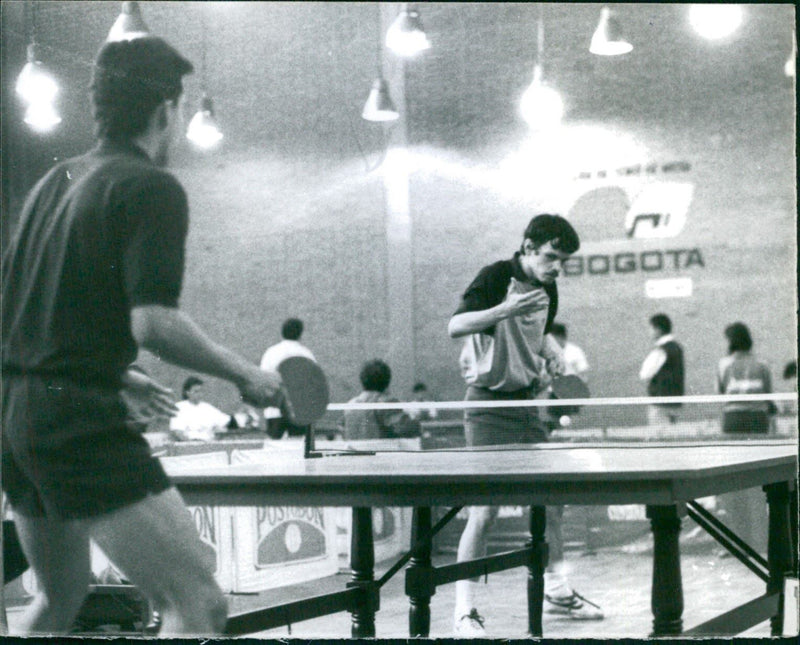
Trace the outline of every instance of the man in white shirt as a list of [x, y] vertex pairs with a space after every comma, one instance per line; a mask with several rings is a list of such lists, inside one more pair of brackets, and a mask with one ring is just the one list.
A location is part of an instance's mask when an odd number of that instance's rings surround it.
[[[282, 340], [278, 343], [269, 347], [262, 356], [260, 366], [262, 370], [275, 372], [281, 362], [287, 358], [301, 356], [312, 360], [316, 360], [312, 352], [300, 342], [304, 327], [302, 320], [295, 318], [288, 318], [282, 325], [281, 332]], [[290, 436], [296, 436], [304, 434], [306, 428], [293, 425], [288, 419], [282, 418], [281, 411], [274, 407], [264, 409], [264, 416], [267, 422], [267, 434], [274, 439], [280, 439], [287, 431]]]
[[191, 375], [184, 383], [182, 391], [183, 399], [177, 403], [178, 413], [170, 419], [170, 430], [177, 439], [187, 441], [210, 441], [214, 440], [216, 432], [222, 432], [231, 422], [231, 416], [224, 413], [212, 405], [201, 400], [203, 381], [197, 377]]

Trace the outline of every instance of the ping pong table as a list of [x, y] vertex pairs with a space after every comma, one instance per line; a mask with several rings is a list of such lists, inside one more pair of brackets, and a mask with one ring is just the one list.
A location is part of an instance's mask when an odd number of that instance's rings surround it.
[[[796, 574], [797, 556], [796, 496], [797, 448], [796, 440], [761, 440], [692, 445], [669, 443], [626, 443], [594, 445], [548, 444], [440, 451], [385, 452], [372, 455], [339, 455], [318, 459], [280, 456], [273, 463], [194, 468], [166, 468], [188, 503], [228, 506], [285, 505], [351, 506], [352, 510], [351, 577], [344, 590], [228, 617], [228, 634], [245, 634], [345, 610], [350, 612], [352, 637], [375, 637], [375, 617], [380, 605], [380, 586], [405, 565], [405, 589], [410, 601], [409, 636], [428, 636], [430, 625], [430, 599], [439, 585], [517, 566], [527, 566], [528, 633], [542, 636], [543, 573], [547, 562], [544, 506], [645, 504], [654, 539], [652, 590], [653, 636], [737, 633], [770, 618], [773, 635], [781, 634], [784, 577]], [[688, 514], [767, 582], [763, 595], [691, 630], [683, 631], [683, 599], [678, 538], [683, 517]], [[524, 549], [434, 568], [431, 564], [432, 536], [463, 505], [530, 504], [530, 536]], [[769, 510], [768, 556], [765, 560], [710, 516], [693, 500], [752, 487], [763, 487]], [[384, 576], [375, 580], [371, 508], [381, 506], [414, 506], [411, 548]], [[431, 507], [455, 507], [433, 527]]]

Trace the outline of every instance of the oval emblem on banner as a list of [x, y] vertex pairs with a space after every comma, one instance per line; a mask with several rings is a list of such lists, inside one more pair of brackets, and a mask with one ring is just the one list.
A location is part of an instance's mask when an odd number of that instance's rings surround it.
[[302, 560], [319, 558], [325, 556], [325, 534], [317, 527], [307, 522], [299, 520], [292, 520], [278, 525], [270, 531], [258, 542], [256, 566], [266, 566]]

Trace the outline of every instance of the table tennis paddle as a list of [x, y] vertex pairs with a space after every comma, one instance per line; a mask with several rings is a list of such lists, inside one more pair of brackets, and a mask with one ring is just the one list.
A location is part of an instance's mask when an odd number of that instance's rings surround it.
[[315, 361], [305, 357], [296, 356], [285, 359], [279, 364], [277, 370], [281, 376], [286, 399], [285, 407], [293, 423], [300, 426], [307, 426], [318, 420], [326, 412], [329, 401], [329, 391], [327, 379], [323, 371]]
[[564, 375], [555, 377], [551, 384], [551, 390], [554, 398], [561, 399], [584, 399], [590, 397], [590, 393], [587, 385], [581, 378], [574, 374], [572, 375]]

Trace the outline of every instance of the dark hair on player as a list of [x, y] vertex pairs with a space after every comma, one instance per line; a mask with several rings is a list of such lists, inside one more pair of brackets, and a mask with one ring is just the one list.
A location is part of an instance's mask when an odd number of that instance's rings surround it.
[[[532, 218], [525, 229], [523, 236], [523, 246], [525, 238], [531, 240], [536, 249], [550, 241], [553, 248], [559, 251], [571, 254], [576, 252], [580, 247], [580, 242], [578, 234], [569, 222], [560, 215], [548, 214], [541, 214]], [[521, 250], [524, 252], [524, 245]]]
[[90, 94], [95, 126], [95, 135], [100, 138], [131, 139], [143, 133], [155, 109], [166, 100], [177, 101], [182, 92], [182, 77], [194, 71], [192, 64], [161, 38], [145, 37], [126, 41], [106, 42], [99, 51], [94, 64], [90, 89]]

